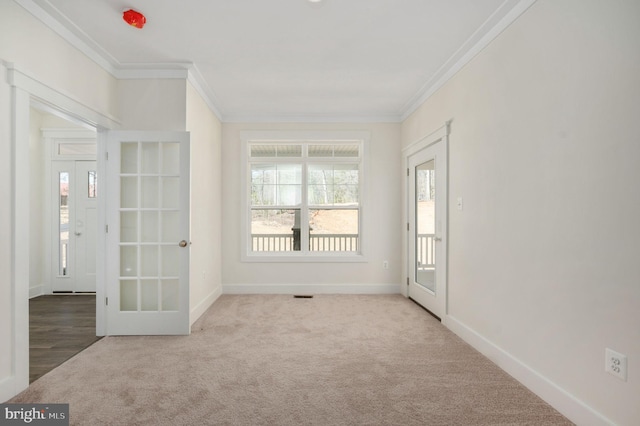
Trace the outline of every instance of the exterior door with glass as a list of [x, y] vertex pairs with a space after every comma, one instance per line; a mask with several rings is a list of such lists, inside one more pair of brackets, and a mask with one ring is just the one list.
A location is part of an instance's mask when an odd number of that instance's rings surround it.
[[189, 334], [189, 134], [185, 132], [153, 132], [113, 131], [107, 133], [107, 233], [106, 322], [108, 335], [132, 335]]
[[447, 221], [446, 206], [446, 149], [444, 141], [439, 140], [408, 157], [409, 251], [409, 277], [408, 296], [441, 319], [446, 313], [446, 234]]
[[51, 288], [52, 292], [96, 292], [96, 243], [97, 221], [97, 172], [95, 161], [75, 160], [77, 161], [52, 161], [52, 178], [53, 222], [52, 273]]

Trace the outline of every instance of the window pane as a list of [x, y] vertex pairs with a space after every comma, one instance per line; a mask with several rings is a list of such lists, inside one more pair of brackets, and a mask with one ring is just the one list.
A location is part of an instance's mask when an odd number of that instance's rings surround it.
[[309, 224], [310, 228], [309, 245], [309, 250], [313, 251], [336, 252], [334, 251], [347, 252], [357, 252], [359, 249], [359, 210], [355, 209], [350, 209], [346, 210], [316, 209], [309, 211]]
[[251, 202], [252, 206], [272, 206], [276, 205], [285, 206], [292, 206], [299, 205], [301, 201], [301, 193], [302, 169], [301, 165], [276, 164], [253, 164], [251, 170]]
[[265, 145], [258, 144], [254, 145], [251, 145], [251, 157], [256, 158], [274, 157], [287, 158], [297, 158], [302, 157], [302, 145], [293, 144], [293, 145], [286, 144], [282, 145]]
[[308, 169], [308, 203], [311, 205], [357, 205], [359, 201], [359, 174], [358, 165], [352, 164], [347, 164], [343, 165], [310, 165]]
[[331, 144], [309, 145], [308, 150], [308, 157], [339, 157], [343, 158], [348, 157], [352, 157], [356, 158], [359, 157], [359, 144], [339, 144], [335, 145]]
[[64, 156], [95, 156], [97, 151], [97, 147], [96, 143], [60, 143], [58, 146], [58, 154]]
[[258, 209], [253, 209], [251, 220], [251, 250], [255, 252], [273, 252], [296, 251], [300, 250], [300, 222], [299, 217], [300, 213], [299, 209], [276, 210]]

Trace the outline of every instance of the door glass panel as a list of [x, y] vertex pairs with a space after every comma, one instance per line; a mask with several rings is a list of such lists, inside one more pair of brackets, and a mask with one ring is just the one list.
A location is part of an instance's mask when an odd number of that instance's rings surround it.
[[137, 177], [121, 177], [121, 208], [134, 208], [138, 207], [138, 198]]
[[179, 281], [174, 279], [169, 280], [162, 280], [162, 311], [177, 311], [179, 307], [178, 304]]
[[416, 261], [415, 268], [415, 272], [416, 282], [421, 285], [434, 292], [436, 291], [435, 282], [435, 167], [435, 161], [431, 160], [416, 167], [415, 174], [416, 183], [415, 186], [415, 202], [416, 207], [415, 216], [416, 222], [415, 257]]
[[142, 219], [142, 224], [141, 222], [142, 229], [141, 242], [158, 242], [158, 211], [141, 211]]
[[121, 173], [126, 174], [132, 174], [137, 173], [138, 155], [138, 144], [135, 142], [125, 142], [121, 144]]
[[158, 143], [148, 142], [142, 144], [142, 173], [147, 174], [157, 174], [159, 170], [159, 152]]
[[142, 187], [141, 192], [142, 200], [141, 207], [146, 208], [155, 208], [159, 207], [158, 192], [158, 177], [142, 177]]
[[97, 196], [97, 172], [95, 171], [88, 171], [87, 182], [87, 193], [88, 198], [96, 198]]
[[162, 143], [162, 174], [167, 175], [179, 175], [179, 144], [172, 142]]
[[141, 311], [158, 311], [158, 280], [141, 280]]
[[60, 172], [58, 181], [59, 183], [59, 190], [58, 197], [59, 201], [58, 205], [59, 227], [59, 233], [58, 274], [61, 276], [68, 276], [68, 256], [69, 234], [69, 179], [70, 175], [69, 172]]
[[133, 212], [127, 211], [125, 212], [121, 212], [120, 217], [121, 217], [120, 222], [121, 226], [120, 233], [120, 242], [136, 242], [138, 237], [137, 232], [138, 228], [137, 223], [137, 218], [138, 212]]
[[137, 311], [137, 291], [136, 280], [120, 280], [120, 311]]
[[158, 276], [158, 248], [155, 244], [151, 246], [141, 246], [141, 276], [150, 277], [154, 277]]
[[120, 266], [121, 270], [120, 275], [124, 277], [129, 277], [137, 275], [137, 246], [122, 246], [120, 250]]
[[162, 276], [167, 277], [178, 277], [179, 273], [178, 250], [180, 249], [177, 244], [175, 245], [166, 245], [162, 247], [162, 251], [161, 268]]
[[179, 240], [179, 212], [175, 211], [165, 211], [161, 213], [162, 221], [162, 242], [171, 243]]
[[175, 177], [166, 177], [162, 179], [162, 208], [168, 208], [177, 209], [179, 206], [179, 178]]

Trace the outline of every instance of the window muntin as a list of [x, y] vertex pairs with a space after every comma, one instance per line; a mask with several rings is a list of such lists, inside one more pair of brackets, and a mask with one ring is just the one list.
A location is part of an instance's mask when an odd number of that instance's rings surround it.
[[332, 254], [354, 255], [361, 254], [361, 202], [360, 198], [362, 181], [362, 141], [313, 141], [297, 143], [267, 142], [248, 142], [250, 186], [249, 207], [249, 254], [259, 256], [288, 254], [298, 256], [312, 256]]

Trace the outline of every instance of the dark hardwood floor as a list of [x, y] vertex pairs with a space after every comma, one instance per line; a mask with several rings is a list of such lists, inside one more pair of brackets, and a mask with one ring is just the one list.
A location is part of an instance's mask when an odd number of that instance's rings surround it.
[[44, 295], [29, 300], [30, 340], [30, 383], [34, 381], [95, 342], [100, 339], [95, 334], [95, 295]]

